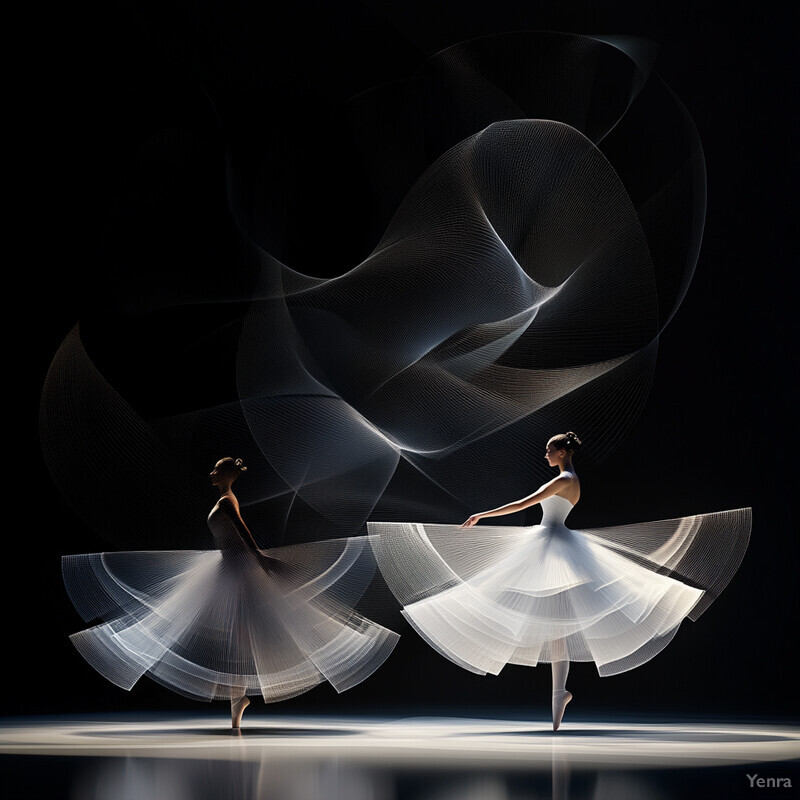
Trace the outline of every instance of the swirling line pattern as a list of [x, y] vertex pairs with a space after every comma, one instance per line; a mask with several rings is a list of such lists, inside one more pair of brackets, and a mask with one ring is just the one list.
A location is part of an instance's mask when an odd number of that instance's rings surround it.
[[[248, 506], [265, 509], [279, 542], [357, 534], [374, 512], [384, 519], [426, 518], [436, 522], [527, 489], [544, 471], [536, 447], [555, 429], [592, 431], [584, 452], [589, 460], [602, 458], [621, 440], [647, 397], [659, 337], [687, 290], [699, 248], [705, 208], [705, 167], [697, 133], [684, 108], [651, 70], [653, 47], [635, 39], [533, 32], [496, 36], [456, 45], [434, 56], [409, 80], [356, 95], [313, 139], [319, 145], [301, 157], [286, 145], [280, 175], [305, 177], [305, 191], [292, 194], [279, 177], [271, 186], [253, 187], [246, 146], [232, 138], [229, 151], [229, 206], [260, 275], [242, 324], [236, 361], [238, 396], [229, 402], [144, 422], [95, 367], [74, 331], [54, 359], [43, 393], [41, 424], [44, 453], [54, 478], [78, 511], [105, 536], [121, 545], [166, 540], [171, 545], [207, 541], [198, 502], [199, 484], [170, 495], [170, 532], [165, 538], [154, 516], [125, 499], [126, 518], [117, 521], [120, 495], [131, 497], [146, 463], [170, 461], [170, 469], [155, 471], [158, 484], [185, 483], [232, 446], [252, 464]], [[375, 224], [386, 225], [370, 255], [333, 279], [314, 278], [315, 265], [287, 265], [279, 259], [303, 211], [356, 227], [345, 203], [335, 202], [335, 178], [351, 182], [348, 197], [374, 197]], [[76, 476], [82, 473], [113, 475], [93, 497]], [[78, 405], [68, 396], [75, 385], [94, 387]], [[199, 303], [190, 285], [184, 294]]]
[[[450, 48], [432, 59], [408, 84], [358, 98], [341, 114], [357, 133], [375, 195], [398, 194], [418, 170], [372, 253], [355, 267], [331, 280], [311, 279], [264, 253], [263, 281], [243, 327], [238, 364], [239, 394], [250, 431], [273, 468], [302, 500], [339, 529], [357, 530], [371, 514], [405, 519], [413, 509], [404, 486], [409, 466], [437, 489], [439, 506], [477, 507], [526, 490], [543, 471], [535, 446], [556, 430], [572, 427], [593, 432], [586, 455], [599, 459], [619, 442], [647, 396], [659, 336], [682, 298], [695, 265], [705, 204], [703, 155], [694, 128], [679, 103], [649, 74], [649, 49], [634, 42], [548, 34], [493, 37]], [[660, 119], [672, 112], [673, 139], [652, 141], [648, 160], [631, 161], [653, 120], [635, 111], [639, 101], [658, 107]], [[366, 119], [374, 123], [368, 134], [354, 124]], [[402, 145], [412, 157], [390, 159]]]
[[[652, 71], [653, 49], [634, 39], [536, 32], [496, 36], [456, 45], [432, 57], [410, 80], [357, 95], [314, 133], [314, 148], [302, 153], [288, 144], [277, 153], [264, 143], [258, 157], [282, 161], [272, 185], [254, 185], [247, 144], [232, 138], [228, 149], [228, 204], [259, 278], [241, 325], [236, 362], [237, 398], [146, 422], [92, 362], [76, 327], [57, 353], [44, 386], [40, 418], [44, 453], [54, 478], [80, 514], [117, 545], [198, 546], [209, 542], [202, 522], [199, 474], [224, 451], [244, 456], [249, 465], [248, 519], [266, 507], [272, 541], [317, 542], [361, 533], [367, 518], [449, 520], [457, 513], [525, 492], [544, 470], [537, 447], [555, 430], [592, 431], [583, 451], [590, 460], [602, 458], [623, 439], [647, 396], [659, 338], [686, 293], [697, 259], [705, 210], [705, 164], [696, 131], [684, 108]], [[317, 217], [322, 230], [362, 224], [336, 194], [344, 184], [360, 208], [373, 207], [364, 225], [381, 231], [369, 254], [333, 278], [314, 277], [331, 269], [287, 258], [292, 238], [313, 236]], [[180, 687], [185, 666], [165, 662], [156, 624], [157, 659], [138, 659], [132, 672], [167, 670], [166, 683]], [[120, 643], [114, 621], [78, 635], [81, 642]], [[150, 613], [127, 607], [119, 618], [139, 631]], [[99, 555], [73, 565], [101, 575]], [[204, 689], [182, 687], [198, 696], [214, 696], [212, 677]], [[240, 282], [233, 290], [212, 299], [243, 299]], [[186, 302], [201, 302], [203, 291], [189, 286]], [[213, 574], [214, 550], [197, 557]], [[320, 675], [311, 667], [301, 686], [308, 688]], [[299, 175], [305, 191], [289, 186]]]

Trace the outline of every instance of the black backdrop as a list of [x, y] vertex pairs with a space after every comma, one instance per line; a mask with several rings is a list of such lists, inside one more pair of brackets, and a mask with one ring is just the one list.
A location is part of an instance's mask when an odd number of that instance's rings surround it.
[[[661, 44], [656, 69], [686, 105], [700, 132], [708, 168], [708, 214], [698, 267], [687, 298], [662, 337], [654, 384], [642, 416], [610, 460], [582, 474], [584, 494], [570, 524], [601, 526], [752, 505], [755, 521], [750, 549], [731, 586], [696, 625], [687, 621], [670, 647], [645, 667], [601, 680], [591, 664], [573, 664], [569, 683], [581, 711], [611, 718], [619, 712], [797, 718], [792, 684], [797, 624], [798, 525], [789, 516], [797, 472], [793, 466], [796, 276], [791, 239], [797, 69], [791, 21], [774, 4], [533, 2], [402, 2], [292, 3], [281, 9], [223, 4], [129, 4], [59, 13], [53, 35], [36, 46], [27, 113], [35, 122], [26, 172], [33, 193], [34, 233], [25, 240], [24, 289], [39, 310], [20, 332], [35, 372], [22, 391], [28, 435], [24, 475], [12, 455], [6, 474], [25, 483], [26, 513], [9, 528], [10, 558], [6, 563], [5, 714], [205, 708], [143, 679], [129, 694], [109, 684], [83, 662], [66, 637], [83, 626], [60, 584], [60, 555], [109, 549], [109, 544], [80, 520], [55, 488], [38, 449], [38, 396], [50, 361], [64, 336], [79, 319], [100, 360], [106, 345], [98, 332], [116, 324], [120, 307], [136, 325], [139, 301], [155, 285], [169, 290], [191, 279], [212, 285], [239, 256], [225, 201], [225, 140], [205, 91], [237, 86], [238, 100], [268, 95], [258, 114], [305, 118], [379, 82], [406, 77], [426, 57], [452, 43], [488, 33], [529, 29], [638, 35]], [[479, 678], [443, 660], [403, 626], [401, 642], [387, 664], [369, 680], [339, 697], [327, 684], [274, 708], [275, 712], [489, 713], [493, 710], [548, 716], [550, 668], [509, 667], [498, 677]], [[372, 230], [355, 223], [323, 244], [331, 256], [315, 272], [335, 271], [370, 251]], [[191, 133], [191, 156], [167, 169], [142, 157], [154, 135], [165, 130]], [[178, 200], [169, 215], [149, 216], [135, 204], [140, 181], [163, 181]], [[223, 304], [210, 311], [222, 325], [242, 310]], [[233, 376], [223, 370], [213, 378], [224, 395]], [[125, 387], [130, 376], [105, 374]]]

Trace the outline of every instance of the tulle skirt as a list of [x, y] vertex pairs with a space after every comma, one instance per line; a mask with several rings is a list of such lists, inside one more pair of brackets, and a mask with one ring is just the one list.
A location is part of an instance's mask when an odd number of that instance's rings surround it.
[[353, 606], [373, 575], [374, 561], [364, 538], [291, 546], [260, 552], [241, 546], [230, 550], [127, 552], [64, 556], [63, 575], [70, 597], [84, 619], [105, 621], [70, 637], [81, 654], [99, 672], [119, 687], [130, 689], [144, 673], [176, 692], [196, 699], [235, 698], [245, 694], [261, 694], [267, 703], [298, 695], [327, 679], [339, 693], [361, 682], [383, 663], [395, 646], [398, 635], [355, 612]]
[[601, 677], [627, 671], [647, 662], [670, 642], [684, 618], [696, 619], [722, 591], [738, 568], [749, 541], [750, 508], [733, 511], [595, 530], [571, 530], [560, 524], [519, 527], [478, 526], [467, 530], [457, 526], [408, 523], [368, 523], [370, 538], [380, 568], [411, 626], [437, 651], [465, 669], [481, 674], [497, 674], [508, 663], [527, 665], [563, 660], [595, 662]]

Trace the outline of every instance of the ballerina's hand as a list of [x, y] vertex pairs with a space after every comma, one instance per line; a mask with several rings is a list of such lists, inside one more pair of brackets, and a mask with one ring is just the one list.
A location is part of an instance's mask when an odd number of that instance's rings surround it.
[[460, 527], [464, 528], [468, 528], [474, 526], [481, 518], [481, 514], [474, 514], [467, 519]]

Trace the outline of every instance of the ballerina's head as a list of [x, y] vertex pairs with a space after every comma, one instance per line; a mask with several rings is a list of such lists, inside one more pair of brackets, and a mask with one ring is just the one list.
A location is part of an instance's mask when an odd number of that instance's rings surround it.
[[574, 453], [578, 450], [581, 445], [581, 441], [574, 432], [571, 431], [564, 434], [559, 434], [554, 436], [548, 441], [546, 449], [545, 457], [549, 465], [553, 467], [559, 466], [564, 467], [571, 464]]
[[232, 484], [247, 468], [244, 464], [241, 458], [225, 457], [216, 463], [213, 470], [210, 474], [211, 482], [214, 486], [230, 488]]

